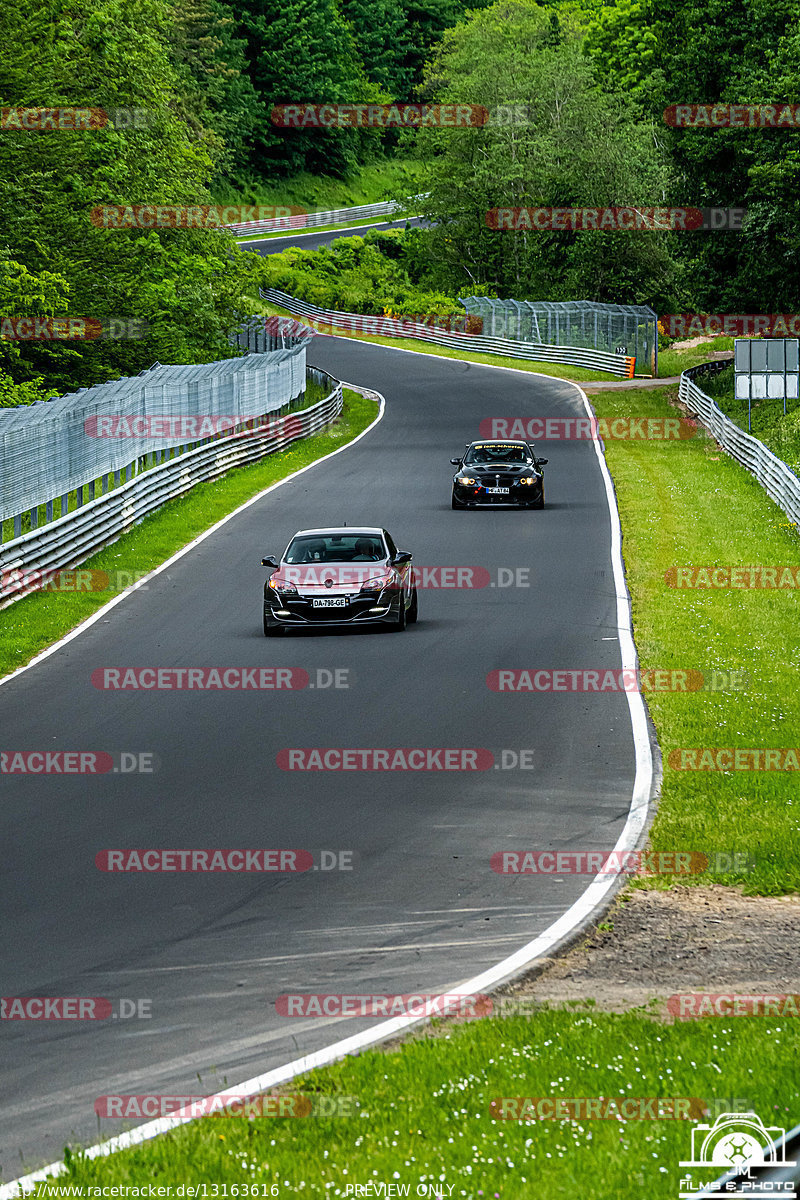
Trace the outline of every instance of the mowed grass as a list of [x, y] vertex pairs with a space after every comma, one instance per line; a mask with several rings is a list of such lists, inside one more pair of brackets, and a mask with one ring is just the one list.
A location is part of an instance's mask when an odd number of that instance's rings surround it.
[[415, 160], [398, 157], [382, 159], [360, 167], [344, 179], [304, 172], [286, 179], [272, 181], [260, 180], [240, 191], [230, 187], [221, 189], [214, 199], [214, 203], [227, 204], [243, 203], [280, 206], [293, 205], [312, 211], [340, 209], [379, 202], [395, 195], [414, 195], [424, 191], [424, 165]]
[[[739, 882], [749, 894], [780, 894], [800, 890], [800, 774], [795, 771], [694, 771], [674, 769], [667, 761], [671, 750], [703, 747], [780, 748], [800, 746], [800, 695], [796, 683], [800, 652], [796, 631], [800, 613], [795, 589], [733, 588], [679, 588], [667, 585], [666, 572], [678, 566], [800, 566], [800, 544], [796, 531], [749, 474], [701, 433], [685, 441], [608, 441], [605, 448], [622, 518], [624, 557], [633, 606], [635, 641], [643, 667], [701, 670], [708, 680], [713, 671], [729, 674], [716, 679], [721, 689], [690, 692], [648, 692], [647, 699], [665, 761], [662, 793], [651, 837], [654, 850], [754, 855], [752, 872], [718, 872], [695, 877], [699, 881]], [[677, 415], [669, 403], [677, 388], [596, 395], [591, 399], [599, 417], [610, 420], [628, 415], [662, 417]], [[669, 876], [654, 883], [668, 885]]]
[[675, 1200], [683, 1173], [678, 1161], [690, 1157], [691, 1119], [497, 1120], [491, 1101], [512, 1097], [561, 1098], [697, 1098], [715, 1116], [724, 1111], [755, 1109], [768, 1124], [791, 1126], [800, 1102], [800, 1023], [754, 1018], [735, 1022], [713, 1017], [690, 1023], [662, 1024], [642, 1013], [614, 1015], [583, 1007], [439, 1027], [438, 1036], [422, 1036], [391, 1052], [366, 1052], [310, 1074], [287, 1090], [319, 1098], [352, 1097], [353, 1116], [301, 1118], [204, 1118], [134, 1149], [94, 1162], [71, 1156], [68, 1173], [57, 1182], [88, 1186], [127, 1185], [228, 1184], [228, 1195], [254, 1195], [337, 1197], [358, 1195], [353, 1186], [374, 1185], [369, 1195], [386, 1195], [379, 1183], [409, 1189], [389, 1195], [451, 1196], [463, 1200], [535, 1198], [539, 1200], [578, 1195], [588, 1200], [639, 1200], [642, 1196]]
[[[473, 352], [459, 348], [444, 347], [411, 338], [390, 338], [366, 333], [343, 331], [334, 336], [349, 338], [439, 357], [450, 358], [496, 366], [503, 366], [569, 380], [586, 382], [613, 381], [617, 377], [607, 372], [560, 364], [525, 360], [512, 357]], [[261, 311], [266, 315], [293, 316], [286, 309], [262, 302]]]
[[662, 377], [678, 375], [683, 371], [700, 364], [709, 361], [713, 352], [722, 351], [734, 351], [734, 337], [716, 337], [698, 345], [679, 349], [669, 346], [658, 352], [658, 376]]
[[[116, 571], [140, 578], [235, 508], [270, 485], [352, 440], [373, 420], [378, 410], [375, 402], [345, 388], [343, 414], [337, 422], [313, 436], [250, 465], [234, 469], [214, 481], [198, 484], [194, 489], [145, 518], [142, 524], [82, 564], [80, 570], [106, 572], [117, 580]], [[23, 665], [43, 649], [69, 632], [114, 596], [114, 591], [71, 591], [47, 589], [30, 594], [0, 612], [0, 677]], [[257, 546], [253, 552], [260, 558], [263, 548]]]

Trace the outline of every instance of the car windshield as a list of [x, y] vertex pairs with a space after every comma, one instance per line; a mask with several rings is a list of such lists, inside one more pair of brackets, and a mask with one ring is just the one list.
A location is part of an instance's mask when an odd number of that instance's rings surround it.
[[530, 457], [525, 448], [518, 444], [474, 444], [467, 453], [464, 462], [470, 464], [519, 463], [530, 462]]
[[353, 533], [348, 534], [306, 535], [295, 537], [290, 544], [283, 560], [289, 564], [332, 563], [349, 562], [376, 562], [385, 558], [386, 554], [382, 538], [378, 535]]

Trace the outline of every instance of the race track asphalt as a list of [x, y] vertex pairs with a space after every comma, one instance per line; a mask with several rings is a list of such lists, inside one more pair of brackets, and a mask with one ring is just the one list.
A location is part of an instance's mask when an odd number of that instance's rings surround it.
[[290, 247], [296, 247], [307, 250], [315, 250], [341, 237], [363, 236], [371, 230], [384, 231], [395, 229], [403, 229], [428, 224], [421, 218], [412, 217], [402, 220], [379, 222], [368, 225], [314, 232], [300, 230], [295, 233], [280, 237], [272, 237], [261, 240], [241, 243], [243, 249], [254, 251], [263, 256], [279, 253]]
[[[94, 1099], [105, 1094], [210, 1094], [367, 1026], [363, 1019], [286, 1018], [276, 1014], [275, 999], [283, 993], [405, 993], [455, 986], [516, 949], [544, 929], [585, 890], [587, 876], [497, 875], [488, 861], [498, 849], [610, 849], [625, 822], [634, 778], [633, 738], [624, 694], [500, 694], [487, 689], [486, 674], [496, 668], [617, 668], [620, 662], [607, 501], [591, 441], [540, 443], [548, 459], [545, 511], [450, 511], [451, 458], [494, 416], [581, 416], [580, 394], [566, 382], [336, 339], [317, 338], [308, 361], [386, 395], [386, 417], [357, 444], [262, 498], [56, 653], [0, 688], [1, 749], [150, 752], [158, 757], [154, 775], [0, 777], [2, 835], [3, 995], [148, 999], [152, 1017], [95, 1021], [4, 1021], [0, 1107], [2, 1177], [7, 1180], [60, 1156], [66, 1141], [90, 1143], [119, 1131], [119, 1123], [95, 1119]], [[279, 553], [297, 528], [343, 523], [385, 526], [419, 566], [483, 566], [497, 587], [420, 590], [420, 622], [405, 632], [327, 632], [266, 640], [261, 631], [262, 554]], [[104, 873], [94, 863], [104, 848], [177, 848], [301, 848], [353, 852], [352, 869], [288, 874]], [[286, 747], [459, 747], [532, 752], [532, 768], [459, 772], [289, 772], [275, 758]], [[347, 687], [275, 691], [107, 691], [92, 686], [96, 667], [290, 667], [347, 671]]]

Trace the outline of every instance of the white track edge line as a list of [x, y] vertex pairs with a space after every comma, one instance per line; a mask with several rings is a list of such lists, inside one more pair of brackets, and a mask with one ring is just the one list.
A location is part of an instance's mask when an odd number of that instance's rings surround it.
[[[1, 687], [49, 657], [90, 627], [115, 606], [188, 553], [232, 519], [268, 494], [311, 469], [355, 445], [363, 437], [382, 419], [385, 411], [385, 398], [375, 390], [339, 381], [342, 387], [356, 391], [368, 398], [377, 397], [379, 404], [378, 412], [374, 420], [359, 434], [349, 442], [276, 482], [249, 499], [227, 514], [134, 584], [120, 593], [56, 642], [42, 651], [26, 664], [0, 678]], [[304, 439], [298, 439], [293, 445], [300, 445]], [[269, 455], [254, 461], [263, 462]], [[323, 426], [317, 433], [325, 431]]]
[[[619, 880], [618, 872], [597, 875], [586, 890], [557, 921], [519, 950], [460, 986], [460, 992], [473, 993], [500, 986], [511, 978], [529, 970], [534, 961], [570, 935], [602, 905]], [[425, 1016], [406, 1016], [394, 1018], [286, 1064], [208, 1098], [222, 1105], [226, 1098], [259, 1094], [305, 1073], [374, 1046], [427, 1021]], [[626, 692], [634, 743], [636, 766], [629, 813], [612, 853], [625, 853], [635, 848], [646, 828], [654, 767], [644, 702], [641, 692]], [[616, 591], [617, 626], [623, 670], [633, 670], [637, 665], [630, 602], [625, 581], [622, 553], [622, 533], [616, 497], [599, 438], [594, 438], [594, 445], [605, 489], [611, 527], [611, 558]], [[94, 1160], [134, 1147], [199, 1118], [177, 1115], [153, 1120], [83, 1151], [84, 1158]], [[12, 1200], [34, 1189], [38, 1182], [67, 1173], [64, 1161], [58, 1161], [0, 1187], [0, 1200]], [[588, 416], [594, 416], [586, 394], [574, 383], [580, 394]]]

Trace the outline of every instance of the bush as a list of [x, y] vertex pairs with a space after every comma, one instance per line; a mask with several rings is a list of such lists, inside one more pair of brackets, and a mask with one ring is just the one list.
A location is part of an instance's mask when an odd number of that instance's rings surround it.
[[312, 251], [292, 248], [263, 260], [264, 284], [287, 292], [306, 302], [327, 309], [360, 313], [366, 315], [463, 314], [463, 308], [455, 297], [419, 285], [411, 276], [402, 255], [402, 236], [388, 234], [338, 239], [330, 245]]
[[0, 408], [6, 408], [32, 404], [40, 400], [47, 400], [53, 393], [52, 389], [47, 387], [39, 379], [17, 384], [4, 372], [0, 370]]

